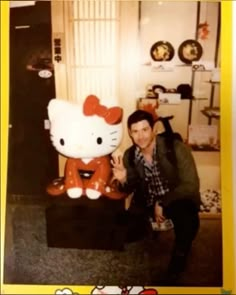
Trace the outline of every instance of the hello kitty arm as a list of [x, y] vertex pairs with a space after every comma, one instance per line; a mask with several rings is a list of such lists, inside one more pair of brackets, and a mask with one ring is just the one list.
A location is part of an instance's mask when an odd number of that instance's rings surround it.
[[78, 172], [78, 162], [76, 159], [70, 158], [69, 158], [66, 163], [65, 170], [65, 181], [66, 189], [75, 188], [82, 188], [83, 186], [83, 185], [82, 181]]
[[108, 156], [103, 156], [105, 157], [100, 157], [96, 159], [96, 167], [95, 171], [88, 184], [87, 187], [88, 188], [96, 190], [100, 192], [104, 192], [106, 184], [107, 184], [109, 179], [111, 175], [111, 170], [110, 157]]

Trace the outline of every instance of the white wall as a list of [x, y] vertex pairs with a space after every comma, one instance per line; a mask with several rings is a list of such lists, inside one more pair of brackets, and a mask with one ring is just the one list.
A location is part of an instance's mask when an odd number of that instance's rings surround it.
[[[192, 75], [191, 67], [184, 65], [178, 55], [178, 49], [181, 43], [188, 39], [196, 39], [197, 2], [165, 2], [143, 1], [141, 5], [140, 34], [140, 43], [141, 47], [140, 56], [140, 63], [144, 63], [153, 62], [150, 53], [151, 46], [156, 42], [161, 40], [170, 42], [176, 51], [173, 59], [168, 63], [174, 65], [173, 71], [169, 72], [161, 72], [153, 71], [153, 67], [145, 65], [140, 66], [140, 74], [138, 86], [139, 95], [142, 96], [145, 92], [146, 85], [151, 84], [158, 84], [162, 85], [166, 88], [175, 88], [182, 83], [191, 85]], [[199, 39], [199, 42], [202, 46], [203, 50], [202, 61], [210, 61], [214, 62], [215, 54], [218, 19], [218, 3], [204, 2], [200, 4], [200, 17], [199, 22], [204, 24], [205, 20], [209, 25], [209, 34], [206, 40]], [[208, 98], [208, 100], [201, 100], [193, 101], [192, 123], [197, 124], [207, 124], [207, 118], [199, 112], [205, 107], [209, 105], [209, 101], [211, 90], [211, 85], [204, 82], [210, 79], [211, 72], [199, 72], [195, 74], [193, 93], [198, 97]], [[187, 136], [189, 101], [182, 100], [180, 105], [168, 106], [160, 106], [157, 112], [161, 115], [169, 115], [174, 114], [175, 118], [173, 121], [173, 125], [176, 131], [180, 132], [185, 139]], [[215, 86], [215, 106], [219, 106], [219, 87]], [[213, 124], [219, 123], [213, 120]]]
[[220, 158], [220, 153], [218, 152], [204, 152], [200, 151], [202, 152], [193, 152], [193, 155], [195, 160], [197, 164], [197, 168], [200, 180], [200, 184], [201, 188], [202, 191], [207, 190], [206, 189], [219, 190], [221, 189], [221, 179]]
[[122, 143], [119, 150], [123, 151], [131, 143], [127, 132], [126, 123], [128, 115], [134, 111], [136, 107], [136, 101], [137, 97], [136, 93], [137, 89], [137, 79], [139, 71], [138, 67], [137, 58], [137, 52], [139, 44], [138, 41], [138, 1], [121, 1], [120, 4], [120, 63], [119, 74], [120, 78], [119, 83], [119, 91], [120, 103], [124, 111], [124, 117], [123, 121], [124, 127], [124, 135]]
[[[175, 56], [169, 63], [176, 65], [184, 65], [178, 56], [178, 47], [185, 39], [195, 39], [197, 10], [197, 2], [172, 2], [142, 1], [141, 8], [141, 17], [139, 22], [139, 9], [137, 1], [121, 1], [120, 22], [121, 65], [120, 72], [120, 103], [124, 110], [124, 138], [120, 148], [122, 152], [131, 143], [127, 133], [126, 122], [127, 116], [135, 110], [138, 98], [143, 97], [147, 84], [160, 84], [168, 88], [175, 88], [182, 83], [187, 83], [191, 84], [192, 74], [191, 66], [175, 66], [173, 72], [159, 72], [153, 71], [151, 65], [145, 65], [152, 61], [150, 54], [150, 47], [156, 42], [162, 40], [170, 42], [173, 46], [175, 50]], [[196, 160], [201, 182], [201, 189], [220, 189], [220, 152], [215, 152], [211, 153], [207, 152], [195, 152], [194, 156]], [[208, 21], [210, 33], [208, 39], [199, 41], [203, 48], [202, 60], [210, 60], [214, 62], [216, 38], [218, 19], [218, 3], [209, 2], [205, 3], [201, 3], [200, 22]], [[171, 122], [174, 130], [182, 134], [183, 138], [187, 138], [189, 108], [189, 100], [181, 100], [180, 105], [163, 105], [159, 106], [158, 113], [163, 116], [174, 115], [174, 119]], [[204, 101], [198, 100], [193, 102], [192, 122], [199, 124], [207, 124], [207, 118], [201, 114], [200, 110], [209, 104], [211, 84], [203, 82], [210, 79], [210, 72], [197, 73], [195, 77], [195, 91], [205, 96], [209, 99]], [[219, 105], [219, 90], [221, 88], [217, 86], [215, 90], [215, 105]], [[212, 124], [218, 124], [219, 120], [213, 120]]]

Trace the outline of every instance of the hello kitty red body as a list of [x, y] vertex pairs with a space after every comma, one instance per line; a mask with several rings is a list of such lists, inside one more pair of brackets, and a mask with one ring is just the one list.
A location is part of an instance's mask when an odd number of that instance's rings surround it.
[[[67, 190], [74, 187], [78, 187], [83, 189], [88, 188], [96, 190], [101, 192], [101, 193], [105, 192], [105, 187], [110, 177], [111, 172], [110, 167], [110, 161], [108, 156], [102, 156], [104, 157], [94, 158], [90, 162], [86, 163], [81, 159], [68, 159], [66, 165], [66, 176], [65, 185]], [[93, 175], [91, 177], [87, 182], [86, 187], [84, 187], [84, 182], [80, 176], [77, 170], [83, 170], [86, 174], [86, 170], [89, 174], [89, 172], [93, 171]]]

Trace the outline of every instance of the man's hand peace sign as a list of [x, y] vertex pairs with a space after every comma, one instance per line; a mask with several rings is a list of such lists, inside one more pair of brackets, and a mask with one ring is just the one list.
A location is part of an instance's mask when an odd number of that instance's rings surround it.
[[113, 180], [117, 180], [122, 184], [126, 182], [127, 174], [126, 168], [125, 168], [123, 163], [122, 156], [113, 156], [111, 162], [111, 163], [113, 167], [112, 169], [113, 173]]

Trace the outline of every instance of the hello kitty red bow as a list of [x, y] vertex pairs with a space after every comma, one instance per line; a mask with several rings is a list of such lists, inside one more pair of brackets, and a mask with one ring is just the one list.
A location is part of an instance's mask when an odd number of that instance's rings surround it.
[[98, 115], [99, 117], [103, 117], [108, 124], [112, 125], [121, 122], [122, 116], [122, 109], [119, 107], [114, 107], [108, 108], [105, 106], [104, 106], [99, 103], [99, 99], [94, 95], [89, 95], [85, 100], [83, 107], [83, 111], [86, 116]]

